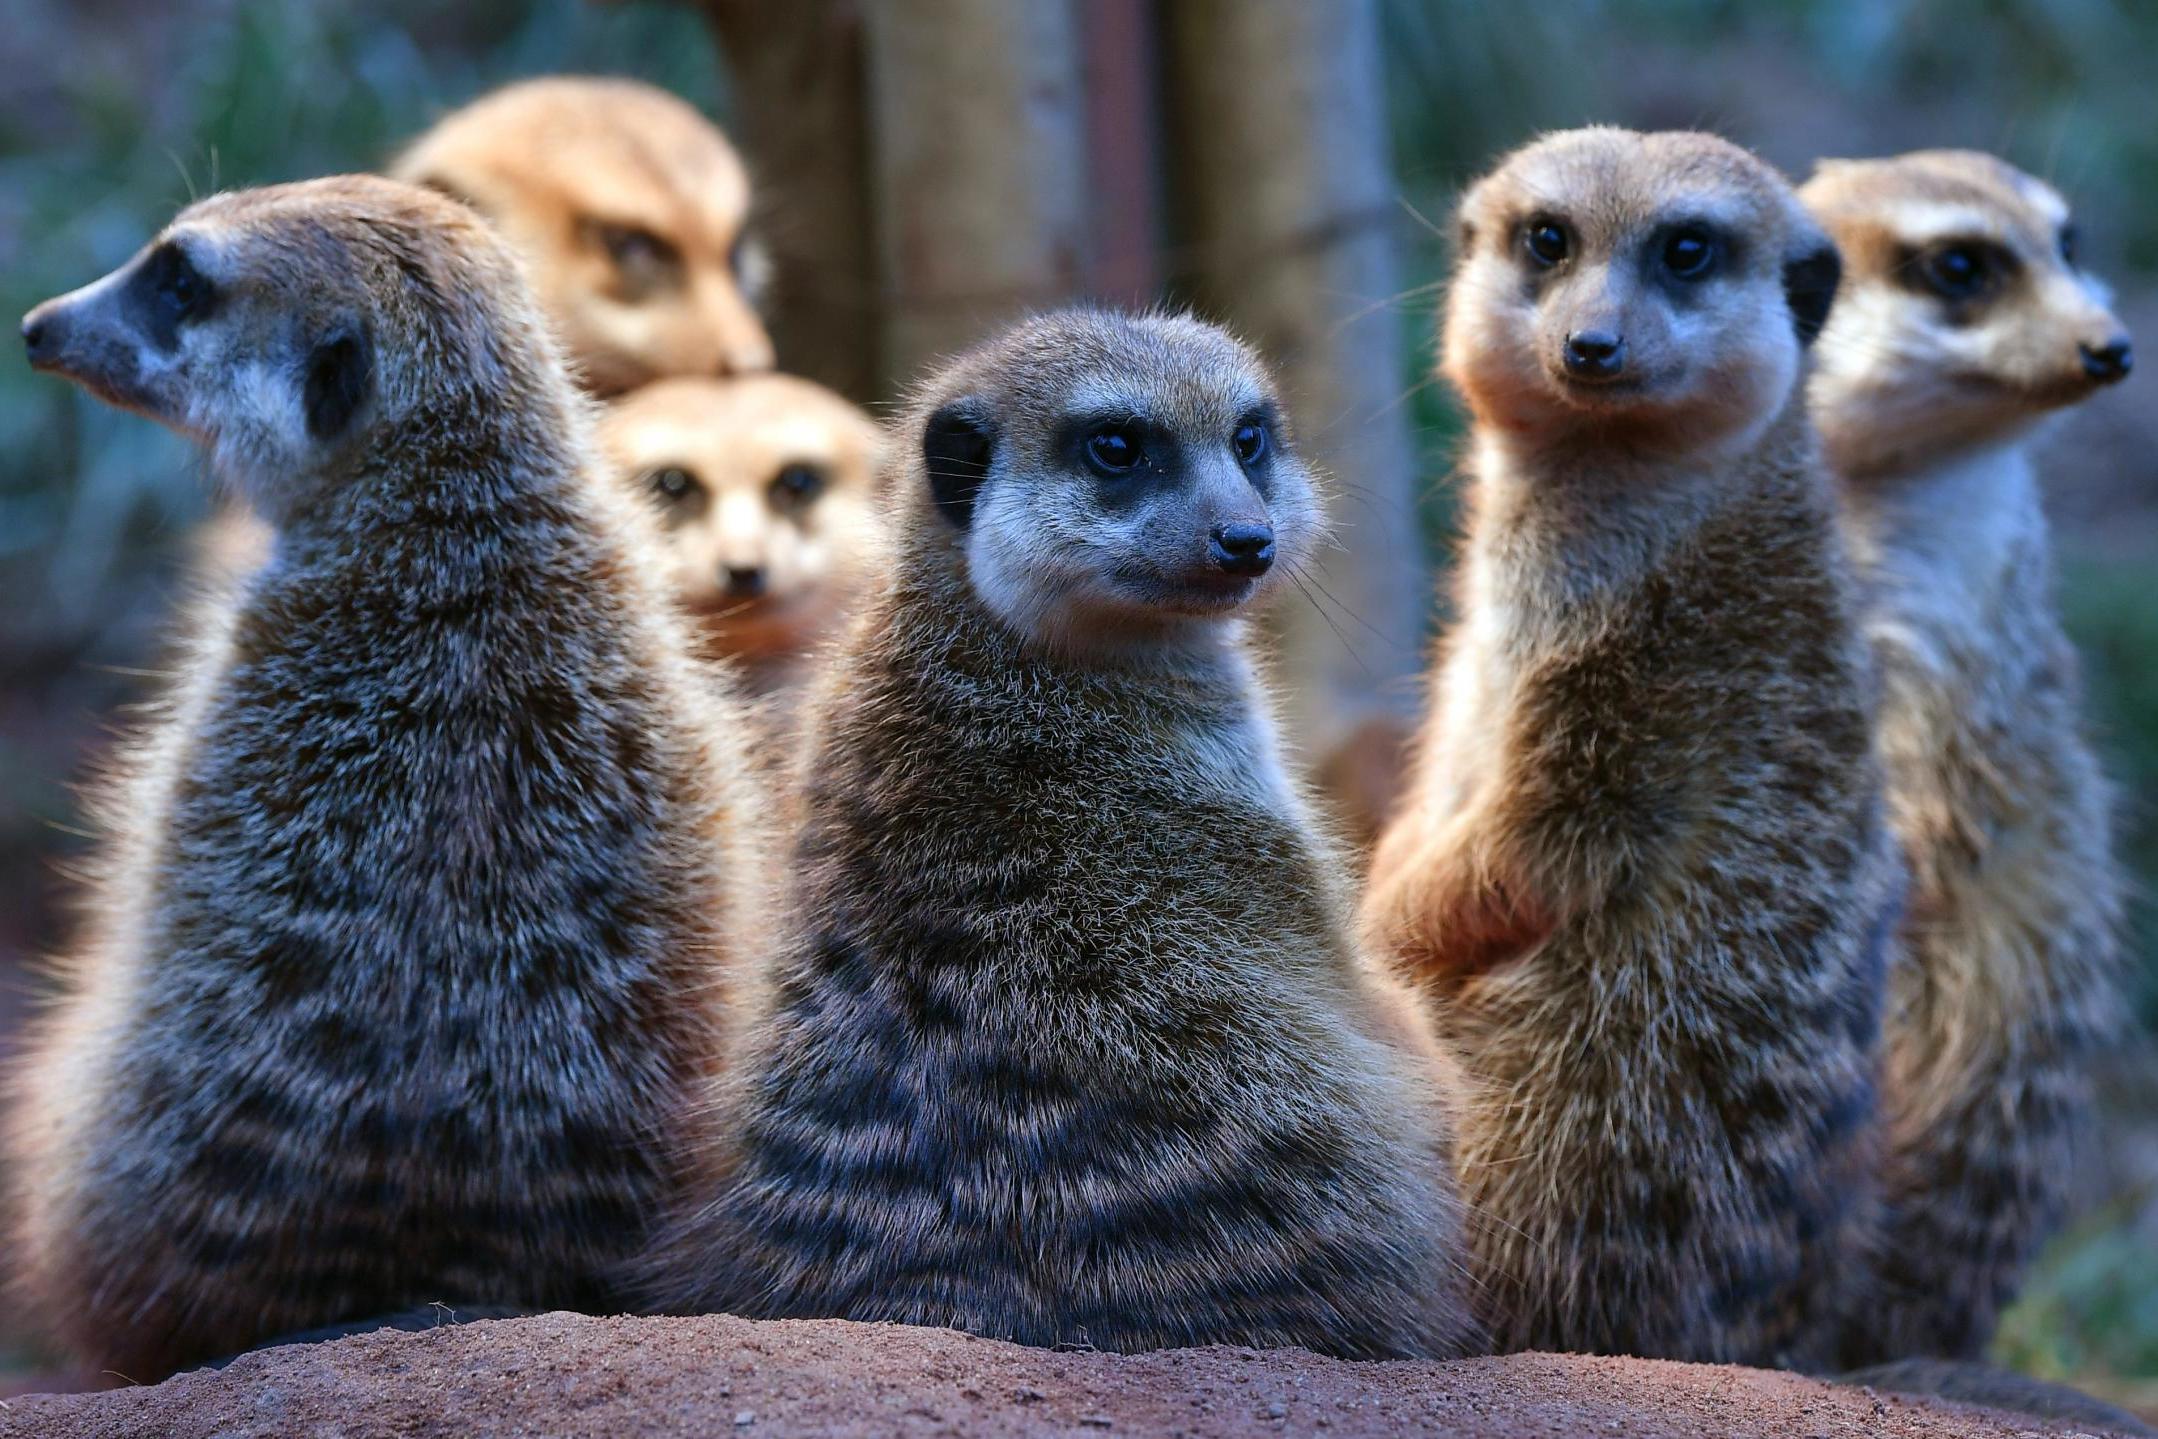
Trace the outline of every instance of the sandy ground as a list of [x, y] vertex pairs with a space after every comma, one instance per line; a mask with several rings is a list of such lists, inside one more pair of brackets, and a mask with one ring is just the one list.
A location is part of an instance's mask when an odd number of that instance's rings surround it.
[[1788, 1436], [1792, 1439], [2000, 1436], [2100, 1432], [1762, 1371], [1637, 1360], [1528, 1355], [1448, 1363], [1349, 1364], [1302, 1352], [1217, 1348], [1132, 1356], [1035, 1350], [939, 1331], [836, 1322], [758, 1323], [722, 1316], [685, 1319], [589, 1318], [557, 1314], [404, 1334], [381, 1334], [249, 1354], [222, 1371], [187, 1374], [154, 1387], [0, 1400], [0, 1436], [309, 1436], [630, 1435], [1157, 1435], [1496, 1436]]

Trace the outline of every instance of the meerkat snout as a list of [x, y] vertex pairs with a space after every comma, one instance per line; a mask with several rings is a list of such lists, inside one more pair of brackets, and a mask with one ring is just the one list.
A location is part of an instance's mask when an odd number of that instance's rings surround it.
[[1211, 532], [1211, 555], [1217, 567], [1231, 574], [1255, 576], [1262, 574], [1272, 565], [1274, 554], [1274, 534], [1271, 525], [1260, 523], [1216, 525]]
[[2107, 340], [2095, 347], [2086, 343], [2079, 346], [2085, 372], [2101, 384], [2111, 384], [2125, 378], [2133, 369], [2132, 345], [2124, 334]]
[[1624, 368], [1625, 344], [1622, 336], [1609, 330], [1589, 329], [1569, 333], [1566, 342], [1564, 364], [1569, 375], [1576, 380], [1600, 381], [1619, 377]]

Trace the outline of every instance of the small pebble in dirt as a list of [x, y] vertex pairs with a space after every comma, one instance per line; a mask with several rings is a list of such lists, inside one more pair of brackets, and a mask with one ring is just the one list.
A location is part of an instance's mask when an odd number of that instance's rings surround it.
[[734, 1427], [743, 1428], [751, 1426], [755, 1421], [754, 1411], [744, 1410], [736, 1413], [733, 1418]]
[[1013, 1398], [1016, 1403], [1025, 1404], [1040, 1402], [1046, 1397], [1043, 1392], [1030, 1386], [1022, 1386], [1015, 1391]]
[[1287, 1413], [1285, 1404], [1276, 1400], [1268, 1405], [1265, 1412], [1268, 1418], [1276, 1420], [1284, 1419]]
[[1105, 1429], [1112, 1428], [1114, 1424], [1113, 1419], [1108, 1415], [1096, 1413], [1081, 1416], [1079, 1423], [1085, 1426]]

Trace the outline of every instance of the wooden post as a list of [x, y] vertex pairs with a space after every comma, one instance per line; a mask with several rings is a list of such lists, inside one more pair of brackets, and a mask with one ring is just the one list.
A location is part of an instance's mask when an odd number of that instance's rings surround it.
[[1339, 541], [1308, 574], [1310, 596], [1289, 593], [1275, 611], [1285, 726], [1353, 829], [1368, 838], [1398, 789], [1400, 754], [1417, 712], [1428, 585], [1416, 521], [1416, 465], [1402, 393], [1402, 330], [1392, 302], [1400, 286], [1393, 234], [1396, 217], [1375, 6], [1372, 0], [1169, 0], [1163, 7], [1167, 61], [1165, 86], [1174, 160], [1171, 204], [1186, 251], [1185, 279], [1200, 308], [1261, 347], [1277, 366], [1306, 451], [1335, 479], [1329, 514]]
[[755, 184], [757, 230], [773, 261], [777, 276], [765, 309], [782, 369], [813, 379], [861, 402], [882, 395], [878, 285], [872, 230], [863, 23], [858, 0], [703, 0], [702, 8], [729, 71], [737, 129]]
[[903, 384], [928, 363], [962, 348], [1017, 313], [1068, 299], [1080, 289], [1085, 275], [1088, 205], [1081, 43], [1072, 0], [880, 0], [866, 9], [877, 263], [887, 309], [883, 345], [885, 373]]

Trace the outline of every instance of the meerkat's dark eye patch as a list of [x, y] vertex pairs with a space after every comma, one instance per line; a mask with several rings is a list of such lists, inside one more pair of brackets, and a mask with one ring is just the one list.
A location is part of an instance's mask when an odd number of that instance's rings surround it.
[[1128, 421], [1111, 421], [1091, 427], [1083, 442], [1083, 452], [1088, 463], [1097, 473], [1107, 476], [1122, 476], [1137, 470], [1147, 462], [1147, 450], [1144, 428]]
[[1665, 273], [1678, 280], [1692, 282], [1707, 278], [1718, 267], [1724, 248], [1722, 238], [1712, 227], [1698, 223], [1686, 223], [1671, 228], [1663, 238], [1659, 253], [1659, 261]]
[[1984, 299], [1997, 291], [2014, 275], [2019, 263], [2005, 248], [1989, 240], [1977, 238], [1941, 240], [1907, 257], [1897, 270], [1911, 286], [1956, 304], [1965, 304]]
[[215, 308], [216, 290], [178, 241], [167, 241], [152, 250], [129, 285], [129, 303], [140, 317], [152, 343], [161, 350], [171, 350], [177, 343], [180, 326], [206, 317]]
[[1841, 255], [1830, 241], [1822, 241], [1784, 262], [1782, 276], [1783, 289], [1796, 334], [1802, 345], [1811, 345], [1826, 324], [1840, 283], [1842, 268]]
[[2059, 255], [2063, 262], [2071, 267], [2078, 267], [2081, 244], [2080, 228], [2073, 222], [2063, 223], [2059, 232], [2057, 242]]
[[364, 332], [353, 328], [338, 331], [316, 345], [307, 358], [303, 390], [303, 406], [308, 434], [318, 442], [329, 442], [344, 433], [373, 390], [372, 348]]
[[945, 517], [962, 531], [970, 526], [975, 501], [993, 460], [995, 439], [993, 429], [981, 413], [979, 402], [970, 399], [951, 402], [938, 409], [926, 423], [922, 442], [925, 467], [934, 503]]
[[1271, 452], [1273, 447], [1273, 416], [1264, 410], [1255, 410], [1242, 417], [1230, 437], [1231, 448], [1240, 463], [1248, 468], [1262, 464]]
[[1542, 269], [1552, 268], [1566, 260], [1571, 252], [1571, 239], [1565, 227], [1553, 217], [1538, 215], [1530, 218], [1523, 227], [1522, 242], [1524, 250], [1533, 265]]
[[827, 479], [821, 468], [805, 461], [784, 465], [769, 485], [767, 491], [769, 505], [776, 512], [782, 514], [799, 514], [807, 510], [826, 489]]
[[669, 465], [653, 469], [645, 476], [644, 485], [658, 499], [670, 507], [681, 504], [703, 493], [703, 488], [693, 473], [683, 466]]
[[683, 268], [682, 254], [674, 244], [646, 228], [636, 225], [594, 220], [589, 223], [589, 233], [614, 264], [626, 298], [636, 301], [660, 290], [677, 287]]

